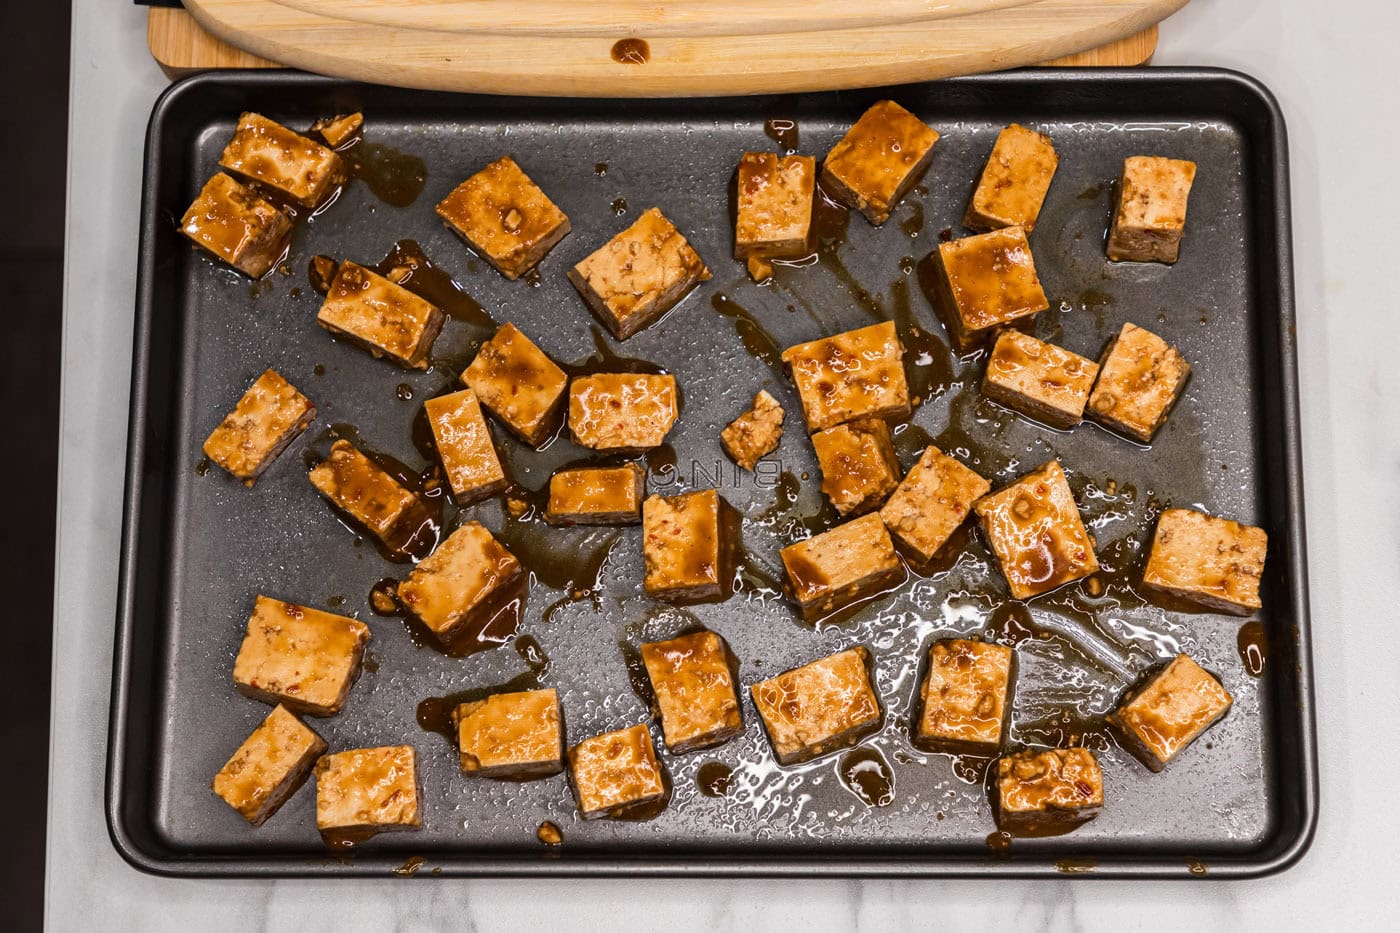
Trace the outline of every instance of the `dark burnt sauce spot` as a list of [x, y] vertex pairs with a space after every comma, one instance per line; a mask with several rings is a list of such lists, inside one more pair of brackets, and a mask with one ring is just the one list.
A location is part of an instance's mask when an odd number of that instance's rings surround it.
[[409, 238], [397, 241], [386, 256], [370, 268], [436, 306], [452, 318], [479, 329], [494, 332], [498, 324], [487, 311], [458, 285], [446, 271], [434, 265], [417, 242]]
[[717, 798], [726, 796], [732, 783], [733, 769], [724, 763], [713, 761], [702, 763], [696, 774], [696, 783], [700, 791], [704, 796]]
[[1264, 624], [1256, 619], [1243, 623], [1238, 632], [1237, 641], [1239, 656], [1246, 672], [1253, 677], [1260, 677], [1264, 673], [1269, 652], [1269, 641]]
[[992, 852], [999, 855], [1008, 853], [1011, 847], [1013, 836], [1009, 833], [1001, 830], [990, 833], [985, 839], [985, 843]]
[[594, 172], [595, 176], [600, 177], [606, 176], [609, 166], [607, 162], [599, 162], [594, 164]]
[[615, 216], [622, 216], [628, 211], [628, 203], [625, 198], [619, 197], [613, 200], [610, 205], [610, 209]]
[[532, 672], [541, 673], [549, 669], [550, 659], [537, 639], [529, 635], [521, 635], [516, 637], [514, 644], [515, 649]]
[[789, 155], [797, 152], [800, 146], [800, 131], [796, 121], [788, 118], [770, 118], [765, 121], [763, 128], [765, 135], [778, 145], [783, 155]]
[[197, 476], [204, 476], [208, 474], [212, 466], [212, 461], [206, 457], [200, 459], [196, 464], [194, 470]]
[[782, 349], [776, 339], [759, 321], [754, 313], [740, 305], [730, 296], [717, 292], [711, 296], [711, 306], [718, 313], [729, 320], [749, 355], [765, 364], [779, 380], [786, 380], [784, 365], [781, 359]]
[[648, 42], [639, 38], [628, 38], [616, 41], [611, 48], [610, 53], [611, 59], [619, 64], [634, 65], [643, 65], [648, 63], [650, 59], [650, 48]]
[[419, 702], [416, 709], [416, 721], [423, 731], [438, 734], [448, 741], [452, 748], [457, 748], [457, 730], [452, 715], [460, 704], [478, 701], [495, 694], [527, 691], [541, 689], [542, 685], [538, 673], [532, 671], [520, 674], [503, 684], [471, 688], [440, 696], [427, 697]]
[[925, 210], [923, 204], [916, 201], [906, 202], [909, 210], [908, 215], [900, 221], [900, 228], [904, 235], [912, 239], [917, 238], [924, 229], [925, 219]]
[[882, 807], [890, 805], [895, 800], [895, 778], [893, 770], [881, 752], [873, 748], [857, 748], [841, 756], [837, 765], [837, 772], [843, 786], [867, 806]]
[[427, 177], [426, 164], [422, 158], [382, 144], [368, 142], [362, 139], [343, 150], [342, 154], [349, 166], [351, 178], [362, 181], [379, 200], [393, 207], [404, 208], [413, 204], [423, 190]]

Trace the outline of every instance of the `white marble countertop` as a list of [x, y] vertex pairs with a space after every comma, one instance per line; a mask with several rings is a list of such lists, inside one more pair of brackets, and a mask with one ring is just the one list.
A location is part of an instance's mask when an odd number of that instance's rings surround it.
[[538, 881], [193, 881], [146, 877], [127, 866], [110, 845], [103, 817], [104, 760], [121, 508], [143, 137], [149, 109], [166, 82], [145, 50], [145, 10], [110, 0], [74, 0], [67, 247], [47, 889], [47, 921], [54, 930], [371, 929], [619, 927], [630, 914], [680, 930], [718, 931], [761, 927], [894, 929], [908, 927], [1124, 930], [1141, 927], [1335, 929], [1343, 916], [1354, 926], [1379, 927], [1381, 906], [1394, 898], [1393, 866], [1400, 811], [1369, 785], [1387, 788], [1400, 769], [1400, 748], [1382, 725], [1397, 708], [1400, 644], [1394, 603], [1400, 579], [1400, 379], [1392, 345], [1397, 310], [1387, 221], [1400, 215], [1400, 185], [1390, 159], [1400, 147], [1396, 74], [1387, 62], [1400, 27], [1400, 8], [1387, 0], [1355, 1], [1343, 20], [1336, 5], [1303, 0], [1198, 0], [1164, 26], [1157, 63], [1223, 65], [1255, 75], [1277, 94], [1288, 120], [1291, 141], [1300, 365], [1321, 767], [1321, 814], [1315, 845], [1298, 866], [1277, 877], [1245, 882], [941, 882], [742, 880], [551, 881], [544, 897]]

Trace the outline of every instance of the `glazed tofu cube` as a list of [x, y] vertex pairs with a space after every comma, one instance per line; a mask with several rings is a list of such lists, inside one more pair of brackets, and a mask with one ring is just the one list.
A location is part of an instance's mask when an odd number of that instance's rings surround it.
[[391, 551], [399, 551], [406, 548], [419, 530], [429, 519], [427, 508], [417, 496], [348, 441], [339, 438], [332, 446], [328, 457], [309, 471], [308, 478], [317, 491], [356, 525], [365, 529]]
[[871, 106], [827, 155], [822, 168], [822, 180], [840, 202], [859, 211], [873, 224], [884, 224], [894, 207], [924, 172], [931, 160], [933, 147], [940, 135], [896, 102], [885, 100]]
[[640, 523], [645, 484], [645, 471], [638, 464], [625, 464], [617, 467], [584, 467], [562, 470], [551, 477], [545, 522], [557, 525], [627, 525]]
[[1044, 342], [1018, 331], [1008, 329], [999, 333], [989, 357], [982, 387], [983, 394], [997, 402], [1053, 427], [1069, 429], [1081, 421], [1099, 367], [1095, 362], [1065, 349]]
[[656, 715], [660, 716], [665, 744], [670, 752], [677, 754], [722, 744], [742, 731], [741, 713], [733, 670], [736, 665], [724, 639], [711, 631], [699, 631], [665, 641], [643, 644], [640, 651], [654, 694]]
[[319, 324], [331, 333], [345, 338], [369, 351], [375, 357], [385, 357], [406, 368], [427, 369], [429, 352], [446, 319], [442, 310], [405, 288], [353, 262], [346, 261], [341, 263], [317, 318]]
[[767, 152], [747, 152], [740, 159], [737, 175], [737, 207], [734, 258], [742, 260], [752, 258], [796, 258], [807, 254], [816, 179], [815, 160], [809, 156], [791, 155], [783, 157]]
[[568, 425], [576, 444], [596, 450], [615, 452], [634, 452], [660, 446], [679, 415], [676, 380], [670, 375], [619, 373], [603, 373], [573, 378], [570, 384], [568, 407]]
[[1014, 598], [1025, 599], [1094, 573], [1099, 569], [1093, 543], [1086, 530], [1064, 472], [1058, 461], [1050, 461], [1005, 487], [978, 500], [974, 505], [975, 512]]
[[1169, 508], [1159, 518], [1143, 580], [1144, 587], [1185, 599], [1209, 609], [1236, 614], [1247, 614], [1262, 607], [1259, 591], [1267, 550], [1267, 534], [1263, 529], [1189, 510]]
[[930, 649], [928, 667], [920, 692], [921, 707], [914, 737], [915, 744], [931, 750], [994, 755], [1000, 749], [1011, 707], [1010, 696], [1015, 657], [1011, 648], [1001, 645], [961, 639], [937, 641]]
[[509, 594], [524, 572], [521, 562], [480, 523], [472, 521], [461, 525], [425, 559], [397, 587], [399, 601], [443, 643], [447, 644], [469, 624], [496, 609], [499, 599]]
[[319, 137], [332, 148], [339, 149], [360, 136], [363, 129], [363, 114], [359, 112], [319, 119], [311, 126], [311, 132]]
[[805, 619], [819, 618], [865, 597], [889, 588], [903, 578], [904, 570], [883, 522], [877, 514], [868, 514], [783, 548], [780, 554], [788, 577], [791, 597], [799, 604]]
[[760, 391], [755, 397], [751, 408], [733, 421], [721, 432], [721, 442], [724, 449], [740, 466], [747, 470], [754, 470], [758, 460], [774, 451], [778, 446], [782, 436], [782, 423], [786, 413], [779, 403], [766, 391]]
[[1023, 227], [1009, 227], [942, 243], [935, 253], [936, 285], [936, 305], [956, 348], [963, 353], [982, 346], [993, 332], [1002, 327], [1028, 325], [1037, 313], [1049, 306], [1039, 281], [1030, 247]]
[[990, 483], [972, 470], [933, 446], [928, 446], [881, 509], [880, 515], [889, 532], [922, 563], [929, 562], [971, 512], [973, 503], [990, 491]]
[[813, 434], [811, 439], [822, 475], [822, 490], [841, 516], [858, 515], [878, 508], [900, 482], [899, 465], [888, 425], [882, 419], [866, 418], [839, 425]]
[[1185, 654], [1180, 654], [1167, 665], [1154, 673], [1124, 698], [1116, 710], [1107, 717], [1128, 748], [1152, 771], [1159, 772], [1229, 710], [1233, 699], [1218, 680]]
[[709, 599], [723, 596], [732, 579], [732, 539], [736, 522], [732, 509], [714, 488], [667, 497], [652, 495], [643, 502], [644, 589], [648, 595], [675, 600]]
[[997, 801], [997, 823], [1001, 828], [1032, 833], [1073, 826], [1096, 817], [1103, 807], [1103, 785], [1101, 769], [1094, 754], [1084, 747], [1061, 749], [1028, 750], [1005, 756], [998, 760], [996, 773]]
[[585, 740], [569, 749], [568, 758], [573, 787], [581, 817], [586, 820], [634, 814], [661, 804], [670, 794], [669, 782], [657, 757], [650, 733], [643, 723], [632, 727], [599, 735]]
[[248, 180], [260, 184], [305, 208], [313, 208], [321, 204], [346, 180], [345, 162], [334, 151], [257, 113], [242, 113], [233, 136], [221, 154], [220, 166]]
[[415, 750], [411, 745], [353, 749], [323, 756], [315, 767], [317, 783], [317, 826], [324, 841], [332, 846], [346, 849], [379, 833], [417, 829], [421, 824]]
[[1190, 373], [1190, 364], [1159, 336], [1128, 322], [1110, 343], [1101, 358], [1098, 379], [1089, 397], [1088, 416], [1107, 427], [1143, 443], [1149, 443], [1177, 400]]
[[751, 695], [779, 764], [788, 765], [802, 762], [853, 745], [878, 728], [882, 712], [867, 671], [868, 651], [864, 646], [856, 646], [752, 685]]
[[903, 418], [911, 412], [910, 398], [903, 363], [903, 348], [893, 322], [885, 322], [790, 347], [782, 353], [782, 359], [789, 367], [800, 397], [809, 432], [814, 432], [862, 417]]
[[1013, 123], [1000, 132], [965, 213], [963, 225], [972, 229], [985, 231], [1004, 227], [1021, 226], [1028, 232], [1033, 229], [1058, 164], [1058, 157], [1048, 136]]
[[234, 268], [256, 279], [265, 275], [287, 252], [293, 229], [292, 219], [274, 204], [226, 174], [218, 173], [211, 177], [181, 219], [180, 231], [199, 246]]
[[530, 446], [539, 446], [554, 432], [564, 400], [568, 382], [566, 373], [513, 324], [505, 323], [481, 348], [462, 376], [462, 381], [474, 391], [484, 407]]
[[1180, 242], [1184, 233], [1189, 195], [1196, 171], [1196, 163], [1166, 158], [1137, 156], [1125, 159], [1118, 188], [1118, 201], [1107, 243], [1107, 254], [1110, 260], [1173, 263], [1177, 260]]
[[254, 826], [259, 826], [278, 810], [304, 783], [316, 761], [327, 749], [327, 743], [283, 706], [279, 704], [239, 747], [214, 778], [212, 784], [213, 791]]
[[535, 266], [571, 229], [570, 220], [524, 172], [509, 155], [491, 163], [456, 187], [435, 209], [451, 231], [456, 233], [478, 254], [509, 279], [514, 280]]
[[370, 638], [369, 627], [357, 620], [259, 595], [234, 664], [233, 679], [238, 690], [248, 697], [272, 704], [281, 703], [293, 712], [326, 717], [339, 713], [360, 670], [364, 649]]
[[517, 780], [543, 777], [559, 773], [563, 765], [563, 730], [559, 700], [554, 688], [492, 695], [483, 699], [458, 705], [453, 714], [458, 740], [461, 770], [468, 775]]
[[457, 392], [427, 400], [424, 405], [437, 451], [444, 467], [456, 504], [462, 506], [494, 494], [505, 488], [507, 480], [475, 391], [468, 388]]
[[711, 278], [711, 274], [701, 258], [677, 229], [657, 208], [650, 208], [634, 223], [568, 271], [568, 277], [597, 317], [617, 339], [623, 340], [654, 322], [681, 301], [696, 285]]
[[249, 387], [230, 412], [204, 442], [203, 452], [212, 461], [250, 487], [284, 449], [314, 421], [316, 413], [314, 404], [273, 369], [268, 369]]

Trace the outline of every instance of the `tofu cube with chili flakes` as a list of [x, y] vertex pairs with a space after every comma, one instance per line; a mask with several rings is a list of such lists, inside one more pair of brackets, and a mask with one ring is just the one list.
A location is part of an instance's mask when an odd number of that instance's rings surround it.
[[348, 848], [382, 832], [413, 830], [421, 825], [415, 749], [408, 745], [353, 749], [323, 756], [316, 765], [317, 793], [317, 826], [324, 842], [338, 848]]
[[651, 736], [645, 724], [638, 725], [588, 738], [569, 749], [568, 756], [571, 780], [581, 817], [586, 820], [617, 816], [626, 816], [660, 804], [670, 793], [669, 781], [657, 757]]
[[1142, 443], [1149, 443], [1177, 400], [1190, 374], [1190, 366], [1178, 351], [1157, 335], [1127, 322], [1102, 354], [1097, 381], [1088, 399], [1088, 416], [1106, 427], [1124, 434]]
[[941, 243], [934, 254], [936, 307], [958, 352], [967, 352], [982, 346], [993, 332], [1003, 327], [1028, 325], [1036, 314], [1048, 307], [1048, 302], [1039, 280], [1028, 240], [1022, 227], [1015, 226]]
[[815, 161], [811, 156], [791, 155], [781, 157], [770, 152], [745, 152], [740, 160], [737, 172], [737, 202], [734, 258], [741, 260], [752, 258], [797, 258], [807, 254], [816, 179]]
[[1267, 534], [1263, 529], [1185, 509], [1168, 509], [1160, 515], [1143, 578], [1143, 585], [1148, 589], [1185, 599], [1208, 609], [1235, 614], [1247, 614], [1262, 607], [1259, 591], [1267, 550]]
[[652, 495], [643, 502], [644, 589], [648, 595], [675, 600], [709, 599], [724, 596], [733, 576], [733, 536], [736, 523], [732, 508], [714, 488], [667, 497]]
[[799, 605], [805, 618], [814, 619], [822, 617], [856, 601], [888, 588], [903, 579], [904, 570], [883, 522], [877, 514], [868, 514], [783, 548], [781, 555], [788, 579], [790, 595]]
[[567, 272], [568, 277], [593, 312], [618, 340], [623, 340], [654, 322], [681, 301], [696, 285], [711, 278], [711, 272], [683, 235], [656, 207], [645, 212], [630, 226]]
[[867, 648], [858, 645], [754, 684], [749, 688], [779, 765], [795, 764], [854, 745], [879, 727], [882, 711], [867, 670], [869, 654]]
[[910, 397], [903, 364], [904, 349], [893, 322], [885, 322], [790, 347], [782, 353], [782, 360], [789, 367], [801, 401], [809, 432], [815, 432], [862, 417], [903, 418], [911, 412]]
[[1153, 673], [1125, 696], [1117, 708], [1106, 717], [1127, 747], [1153, 772], [1161, 771], [1182, 751], [1228, 712], [1233, 699], [1218, 680], [1185, 654], [1179, 654], [1170, 663]]
[[782, 435], [782, 424], [786, 411], [767, 391], [761, 391], [755, 395], [751, 408], [726, 426], [721, 433], [721, 442], [725, 451], [744, 469], [752, 471], [761, 458], [773, 452], [779, 445]]
[[1099, 368], [1095, 361], [1009, 328], [998, 335], [988, 360], [982, 386], [983, 394], [994, 401], [1053, 427], [1069, 429], [1080, 422]]
[[240, 117], [233, 136], [221, 154], [220, 166], [250, 181], [258, 183], [304, 208], [313, 208], [321, 204], [345, 181], [347, 173], [343, 159], [334, 151], [257, 113], [245, 112]]
[[874, 225], [884, 224], [895, 206], [928, 167], [939, 134], [899, 104], [885, 99], [872, 105], [829, 152], [824, 161], [821, 179], [842, 204], [860, 211]]
[[1119, 181], [1117, 204], [1107, 243], [1107, 254], [1110, 260], [1173, 263], [1177, 260], [1186, 220], [1188, 201], [1196, 170], [1195, 162], [1158, 157], [1135, 156], [1125, 159]]
[[363, 114], [358, 112], [317, 119], [310, 128], [310, 132], [318, 136], [333, 149], [340, 149], [361, 135], [364, 121]]
[[444, 468], [456, 503], [461, 506], [500, 492], [507, 484], [507, 478], [498, 456], [495, 444], [475, 392], [469, 388], [427, 400], [424, 407], [433, 435], [435, 446]]
[[316, 415], [315, 405], [274, 370], [268, 369], [257, 378], [203, 444], [203, 452], [212, 461], [250, 487], [286, 447], [312, 423]]
[[1058, 157], [1051, 141], [1047, 136], [1017, 124], [1011, 124], [1000, 132], [969, 203], [963, 221], [965, 227], [983, 231], [1012, 226], [1022, 226], [1028, 233], [1034, 226], [1058, 164]]
[[258, 595], [234, 664], [233, 679], [238, 690], [248, 697], [272, 704], [281, 703], [293, 712], [326, 717], [339, 713], [360, 670], [364, 649], [370, 638], [370, 628], [358, 620]]
[[990, 483], [977, 473], [933, 446], [928, 446], [881, 509], [880, 516], [892, 536], [922, 563], [929, 562], [971, 513], [974, 502], [990, 491]]
[[665, 744], [671, 753], [682, 753], [726, 743], [743, 729], [740, 708], [733, 670], [736, 665], [725, 640], [713, 631], [699, 631], [668, 640], [641, 645], [640, 653], [652, 687], [656, 715], [660, 717]]
[[276, 205], [224, 173], [216, 173], [206, 183], [181, 219], [180, 231], [197, 245], [234, 268], [256, 279], [265, 275], [287, 252], [293, 229], [292, 219]]
[[498, 608], [498, 601], [511, 593], [525, 572], [518, 559], [480, 523], [472, 521], [458, 527], [398, 585], [397, 594], [400, 602], [440, 641], [447, 645], [468, 625]]
[[346, 440], [338, 439], [333, 444], [327, 458], [308, 471], [308, 479], [321, 495], [355, 524], [372, 534], [390, 551], [402, 551], [408, 547], [417, 533], [429, 519], [427, 508], [416, 494]]
[[680, 414], [675, 376], [664, 374], [619, 373], [601, 373], [573, 378], [569, 386], [568, 425], [575, 442], [581, 446], [601, 451], [626, 452], [645, 450], [661, 445]]
[[456, 187], [435, 209], [446, 225], [507, 278], [514, 280], [535, 266], [571, 229], [570, 220], [526, 174], [510, 156], [505, 156], [488, 165]]
[[811, 438], [822, 475], [822, 490], [842, 517], [870, 512], [879, 507], [900, 482], [900, 470], [889, 427], [884, 421], [877, 418], [868, 418], [841, 424], [813, 434]]
[[487, 410], [530, 446], [539, 446], [553, 433], [566, 396], [569, 377], [514, 324], [506, 323], [499, 328], [494, 336], [482, 345], [473, 361], [462, 374], [462, 381], [473, 390]]
[[974, 510], [1015, 599], [1026, 599], [1096, 572], [1099, 568], [1092, 540], [1087, 533], [1065, 474], [1058, 461], [1051, 461], [1001, 489], [977, 500]]
[[547, 523], [555, 525], [627, 525], [640, 523], [646, 473], [640, 465], [630, 463], [614, 467], [584, 467], [562, 470], [554, 474], [550, 480], [548, 505], [544, 517]]
[[327, 743], [280, 703], [239, 747], [214, 778], [212, 784], [213, 792], [236, 810], [252, 825], [259, 826], [278, 810], [304, 783], [316, 761], [327, 749]]
[[457, 734], [461, 769], [464, 773], [483, 777], [519, 780], [543, 777], [559, 773], [563, 766], [563, 728], [559, 700], [555, 689], [536, 690], [495, 694], [482, 699], [458, 705], [452, 714]]
[[1070, 826], [1091, 820], [1101, 811], [1104, 801], [1102, 772], [1093, 751], [1080, 747], [1060, 749], [1031, 749], [1004, 756], [996, 762], [997, 824], [1007, 830], [1041, 831]]
[[426, 369], [428, 362], [428, 354], [445, 321], [444, 311], [407, 289], [353, 262], [344, 261], [340, 265], [317, 317], [318, 323], [333, 334], [344, 337], [378, 357], [386, 357], [404, 368]]
[[931, 750], [993, 754], [1000, 749], [1009, 716], [1012, 679], [1014, 675], [1014, 652], [1007, 646], [963, 639], [949, 639], [936, 642], [930, 649], [928, 667], [920, 691], [920, 712], [914, 734], [915, 744]]

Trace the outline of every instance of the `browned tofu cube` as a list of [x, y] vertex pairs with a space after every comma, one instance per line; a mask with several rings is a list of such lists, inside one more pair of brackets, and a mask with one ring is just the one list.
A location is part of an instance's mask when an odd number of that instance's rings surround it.
[[364, 649], [370, 638], [370, 628], [358, 620], [258, 595], [235, 661], [233, 679], [238, 690], [248, 697], [272, 704], [281, 703], [293, 712], [327, 717], [339, 713], [360, 670]]
[[214, 778], [212, 784], [213, 791], [254, 826], [259, 826], [278, 810], [304, 783], [316, 761], [327, 749], [327, 743], [283, 706], [278, 705], [239, 747]]
[[662, 804], [670, 793], [669, 781], [656, 755], [652, 739], [646, 725], [639, 724], [632, 727], [599, 735], [585, 740], [570, 748], [568, 754], [571, 779], [581, 817], [587, 819], [632, 815], [647, 811]]
[[1020, 227], [1008, 227], [942, 243], [934, 254], [936, 275], [936, 307], [957, 350], [964, 353], [982, 346], [993, 332], [1005, 326], [1027, 326], [1035, 315], [1049, 306], [1041, 286], [1025, 231]]
[[862, 417], [903, 418], [911, 412], [910, 398], [903, 363], [904, 349], [893, 322], [885, 322], [790, 347], [782, 353], [782, 359], [789, 367], [801, 401], [809, 432], [814, 432]]
[[554, 688], [491, 695], [483, 699], [458, 705], [453, 714], [458, 740], [461, 770], [470, 775], [517, 780], [543, 777], [559, 773], [563, 766], [563, 730], [559, 700]]
[[1099, 569], [1093, 543], [1086, 530], [1064, 472], [1058, 461], [1050, 461], [1005, 487], [978, 500], [974, 505], [975, 512], [1014, 598], [1025, 599], [1094, 573]]
[[699, 631], [665, 641], [643, 644], [639, 650], [654, 693], [656, 714], [660, 717], [665, 744], [670, 752], [678, 754], [721, 744], [743, 731], [740, 708], [733, 670], [734, 663], [726, 642], [713, 631]]
[[1179, 654], [1169, 663], [1152, 674], [1125, 696], [1117, 708], [1107, 718], [1128, 747], [1151, 771], [1160, 772], [1177, 755], [1227, 713], [1233, 699], [1218, 680], [1185, 654]]
[[465, 627], [496, 609], [499, 599], [509, 594], [525, 572], [517, 558], [480, 523], [471, 520], [459, 526], [399, 584], [397, 591], [400, 602], [442, 642], [447, 645]]
[[623, 340], [654, 322], [681, 301], [696, 285], [711, 278], [711, 274], [701, 258], [677, 229], [656, 207], [642, 214], [633, 224], [568, 271], [568, 277], [593, 312], [617, 339]]
[[438, 216], [478, 254], [509, 279], [514, 280], [536, 265], [571, 229], [570, 220], [524, 172], [510, 156], [505, 156], [488, 165], [456, 187], [436, 208]]
[[1190, 364], [1159, 336], [1128, 322], [1106, 348], [1101, 358], [1098, 378], [1088, 401], [1089, 417], [1142, 443], [1149, 443], [1177, 400], [1190, 373]]
[[494, 494], [505, 488], [507, 478], [496, 451], [495, 444], [475, 392], [469, 388], [457, 392], [427, 400], [424, 406], [433, 435], [436, 448], [445, 470], [456, 504], [462, 506]]
[[885, 223], [894, 207], [924, 172], [932, 158], [932, 150], [940, 135], [896, 102], [885, 100], [871, 106], [827, 155], [822, 168], [822, 180], [841, 203], [858, 210], [874, 225]]
[[750, 692], [778, 762], [783, 765], [799, 763], [855, 744], [879, 727], [882, 711], [867, 670], [868, 652], [864, 646], [856, 646], [751, 685]]
[[973, 503], [989, 491], [990, 483], [972, 470], [933, 446], [928, 446], [881, 509], [880, 516], [893, 537], [923, 563], [929, 562], [971, 512]]
[[273, 369], [268, 369], [249, 387], [230, 412], [204, 442], [203, 451], [209, 459], [250, 487], [284, 449], [314, 421], [316, 413], [314, 404]]
[[858, 515], [878, 508], [900, 482], [899, 464], [888, 425], [878, 418], [864, 418], [814, 433], [811, 439], [822, 475], [822, 490], [841, 516]]
[[805, 618], [812, 619], [822, 617], [860, 599], [891, 587], [903, 578], [904, 570], [888, 533], [878, 514], [868, 514], [783, 548], [781, 554], [789, 583], [790, 594], [800, 607]]
[[746, 152], [740, 159], [737, 175], [737, 197], [736, 230], [734, 255], [736, 259], [761, 258], [796, 258], [807, 254], [816, 179], [815, 161], [811, 156], [791, 155], [783, 157], [767, 152]]
[[676, 379], [671, 375], [620, 373], [601, 373], [573, 378], [569, 386], [568, 425], [575, 442], [581, 446], [601, 451], [630, 452], [648, 449], [662, 444], [679, 415]]
[[544, 517], [547, 523], [558, 525], [626, 525], [640, 523], [646, 471], [639, 465], [630, 463], [615, 467], [584, 467], [562, 470], [551, 477], [547, 510]]
[[216, 173], [209, 180], [181, 219], [180, 231], [199, 246], [236, 269], [256, 279], [265, 275], [287, 252], [293, 229], [292, 219], [274, 204], [226, 174]]
[[782, 423], [786, 413], [779, 403], [766, 391], [760, 391], [755, 397], [751, 408], [726, 426], [721, 433], [721, 442], [725, 451], [744, 469], [752, 471], [761, 458], [773, 452], [779, 445], [782, 435]]
[[360, 136], [363, 129], [363, 114], [359, 112], [319, 119], [314, 122], [310, 131], [319, 137], [332, 148], [339, 149]]
[[931, 750], [994, 755], [1000, 748], [1009, 718], [1011, 686], [1014, 668], [1014, 655], [1011, 648], [1001, 645], [961, 639], [937, 641], [930, 649], [928, 667], [920, 692], [921, 707], [914, 734], [915, 744]]
[[220, 166], [251, 181], [256, 182], [303, 207], [314, 208], [326, 200], [346, 179], [345, 165], [340, 156], [332, 150], [257, 113], [242, 113], [233, 136], [221, 154]]
[[353, 749], [323, 756], [314, 768], [317, 780], [317, 826], [324, 841], [331, 846], [348, 848], [383, 832], [418, 829], [421, 824], [415, 750], [411, 745]]
[[1009, 328], [998, 335], [988, 360], [982, 387], [983, 394], [997, 402], [1053, 427], [1069, 429], [1081, 421], [1098, 368], [1094, 361]]
[[1033, 834], [1051, 832], [1085, 822], [1097, 816], [1103, 805], [1103, 783], [1101, 769], [1093, 752], [1081, 747], [1060, 749], [1027, 750], [1002, 757], [997, 762], [996, 780], [997, 796], [997, 823], [1004, 830]]
[[1196, 170], [1194, 162], [1158, 157], [1135, 156], [1125, 159], [1118, 187], [1118, 201], [1107, 243], [1107, 254], [1110, 260], [1173, 263], [1177, 260], [1186, 219], [1188, 201]]
[[979, 231], [1020, 225], [1028, 232], [1033, 228], [1058, 165], [1058, 157], [1048, 136], [1013, 123], [1000, 132], [965, 213], [963, 225]]
[[643, 542], [645, 566], [644, 587], [648, 595], [675, 600], [711, 599], [723, 596], [733, 577], [732, 540], [736, 523], [732, 509], [714, 488], [666, 497], [652, 495], [643, 502]]
[[390, 551], [403, 551], [429, 518], [427, 508], [417, 496], [348, 441], [340, 439], [334, 442], [327, 458], [309, 471], [308, 478], [317, 491], [354, 523], [376, 537]]
[[406, 368], [426, 369], [430, 350], [444, 323], [445, 316], [442, 310], [405, 288], [353, 262], [347, 261], [341, 263], [317, 318], [319, 324], [332, 333], [345, 338], [367, 350], [375, 357], [385, 357]]
[[562, 408], [568, 383], [568, 375], [513, 324], [505, 323], [481, 348], [462, 376], [462, 381], [472, 389], [486, 408], [513, 432], [531, 446], [539, 446], [552, 434], [557, 425], [557, 416]]
[[1144, 587], [1185, 599], [1212, 610], [1237, 614], [1247, 614], [1262, 607], [1259, 591], [1267, 550], [1267, 534], [1263, 529], [1185, 509], [1168, 509], [1160, 515], [1143, 578]]

